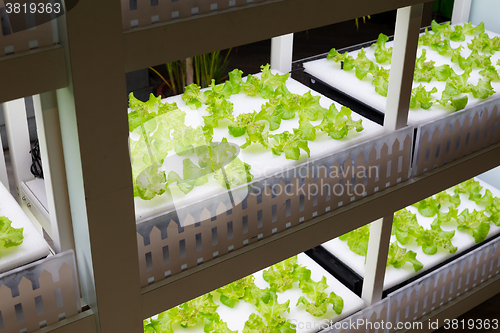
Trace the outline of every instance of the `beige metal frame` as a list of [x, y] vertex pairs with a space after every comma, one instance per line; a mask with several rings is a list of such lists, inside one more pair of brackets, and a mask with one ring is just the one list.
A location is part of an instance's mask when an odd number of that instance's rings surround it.
[[[128, 148], [128, 132], [125, 93], [125, 72], [131, 71], [186, 57], [300, 31], [406, 6], [398, 17], [398, 26], [407, 27], [396, 34], [404, 36], [396, 41], [395, 49], [407, 50], [395, 53], [395, 61], [400, 64], [401, 77], [390, 84], [394, 107], [389, 110], [388, 119], [395, 119], [387, 129], [393, 130], [400, 126], [409, 102], [405, 95], [413, 67], [416, 44], [412, 36], [418, 33], [415, 22], [419, 20], [422, 0], [363, 0], [343, 1], [303, 0], [269, 1], [259, 4], [186, 18], [122, 32], [121, 1], [83, 0], [64, 17], [59, 19], [61, 45], [0, 58], [0, 102], [32, 94], [57, 90], [58, 107], [65, 166], [82, 293], [94, 313], [86, 312], [66, 326], [48, 327], [42, 331], [67, 332], [92, 332], [91, 317], [96, 319], [95, 330], [99, 332], [141, 332], [143, 319], [270, 265], [379, 218], [392, 216], [395, 211], [466, 179], [500, 165], [500, 146], [496, 145], [375, 194], [301, 225], [235, 251], [155, 284], [142, 288], [140, 282], [131, 171]], [[368, 304], [379, 299], [382, 276], [376, 273], [385, 263], [387, 243], [374, 240], [370, 242], [379, 246], [373, 267], [373, 289], [364, 297]], [[23, 85], [16, 84], [21, 72]], [[382, 225], [381, 232], [387, 233], [388, 227]], [[246, 28], [258, 20], [253, 29]], [[399, 17], [408, 19], [406, 24]]]

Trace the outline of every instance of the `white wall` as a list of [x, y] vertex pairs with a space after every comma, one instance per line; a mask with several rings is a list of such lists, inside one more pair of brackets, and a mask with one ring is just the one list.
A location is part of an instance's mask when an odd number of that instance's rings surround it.
[[470, 15], [469, 20], [475, 25], [476, 25], [484, 21], [486, 30], [489, 30], [500, 34], [500, 0], [472, 0]]

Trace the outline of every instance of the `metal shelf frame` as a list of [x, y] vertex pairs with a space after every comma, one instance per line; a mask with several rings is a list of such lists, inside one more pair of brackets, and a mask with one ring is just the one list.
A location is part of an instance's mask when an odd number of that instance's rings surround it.
[[81, 2], [64, 16], [58, 18], [60, 45], [0, 58], [0, 103], [33, 94], [56, 92], [63, 156], [57, 157], [64, 162], [74, 238], [83, 297], [91, 309], [74, 320], [45, 328], [39, 332], [142, 332], [142, 320], [167, 309], [380, 218], [380, 236], [369, 243], [373, 266], [367, 277], [369, 288], [363, 294], [367, 306], [381, 298], [383, 278], [378, 272], [385, 267], [388, 245], [380, 242], [392, 223], [393, 212], [462, 181], [500, 165], [500, 145], [496, 145], [363, 199], [330, 213], [145, 288], [140, 287], [134, 204], [128, 142], [128, 128], [125, 73], [131, 71], [191, 56], [314, 28], [398, 8], [394, 60], [397, 71], [391, 71], [387, 128], [392, 131], [404, 126], [408, 108], [416, 49], [423, 0], [364, 0], [342, 1], [307, 0], [275, 0], [126, 31], [122, 30], [121, 1], [110, 1], [89, 0]]

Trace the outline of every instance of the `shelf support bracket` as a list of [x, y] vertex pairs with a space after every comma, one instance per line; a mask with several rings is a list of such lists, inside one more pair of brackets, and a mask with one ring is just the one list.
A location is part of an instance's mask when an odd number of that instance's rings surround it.
[[393, 218], [393, 214], [391, 214], [371, 223], [370, 228], [370, 233], [366, 260], [365, 273], [362, 290], [362, 298], [367, 306], [375, 303], [382, 299], [383, 287], [390, 241]]
[[271, 69], [277, 70], [284, 73], [287, 73], [291, 71], [292, 62], [293, 42], [293, 33], [288, 34], [272, 38], [271, 43]]
[[453, 8], [451, 23], [454, 24], [458, 24], [462, 23], [470, 21], [469, 20], [470, 12], [471, 8], [472, 0], [455, 0]]
[[410, 98], [411, 94], [417, 49], [422, 16], [423, 4], [419, 4], [398, 9], [397, 13], [394, 42], [390, 74], [386, 108], [384, 122], [384, 126], [390, 130], [396, 130], [407, 125]]
[[34, 179], [29, 167], [32, 163], [31, 159], [30, 150], [31, 149], [29, 135], [28, 125], [27, 121], [26, 102], [24, 98], [20, 98], [9, 102], [3, 103], [3, 108], [7, 135], [9, 146], [9, 152], [13, 169], [15, 188], [17, 196], [17, 201], [21, 204], [20, 191], [21, 182]]
[[70, 249], [75, 249], [71, 216], [65, 169], [61, 134], [57, 102], [57, 97], [54, 91], [33, 96], [33, 100], [37, 129], [44, 179], [45, 188], [51, 229], [52, 238], [54, 242], [55, 251], [58, 253]]

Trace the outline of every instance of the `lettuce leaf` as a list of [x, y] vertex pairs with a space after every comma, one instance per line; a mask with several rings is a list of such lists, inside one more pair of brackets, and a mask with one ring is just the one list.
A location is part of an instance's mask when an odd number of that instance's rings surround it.
[[477, 36], [473, 39], [471, 41], [468, 45], [469, 49], [478, 51], [484, 53], [488, 53], [492, 54], [500, 50], [500, 37], [498, 36], [492, 37], [491, 39], [487, 33], [482, 32]]
[[257, 310], [262, 317], [254, 313], [249, 318], [244, 327], [243, 332], [270, 332], [290, 333], [295, 332], [295, 325], [283, 316], [290, 311], [289, 306], [290, 300], [282, 304], [278, 303], [276, 292], [271, 292], [271, 296], [268, 303], [258, 300], [256, 306]]
[[302, 291], [312, 302], [309, 301], [306, 297], [302, 296], [298, 299], [296, 306], [303, 303], [306, 307], [306, 311], [314, 316], [320, 317], [326, 313], [330, 304], [334, 307], [333, 308], [337, 315], [341, 314], [344, 306], [343, 299], [332, 292], [328, 295], [325, 291], [328, 287], [325, 276], [324, 275], [320, 281], [316, 282], [310, 279], [300, 281], [300, 287]]
[[185, 101], [186, 105], [190, 107], [192, 110], [197, 109], [201, 107], [207, 100], [207, 96], [202, 92], [200, 91], [201, 87], [194, 83], [191, 84], [185, 87], [185, 91], [184, 92], [181, 96], [182, 100]]
[[12, 221], [5, 216], [0, 216], [0, 247], [8, 248], [18, 246], [22, 244], [24, 238], [23, 235], [23, 228], [13, 228], [11, 225]]
[[250, 75], [247, 76], [247, 81], [242, 83], [243, 90], [247, 96], [255, 96], [260, 95], [262, 98], [267, 99], [273, 96], [275, 89], [285, 84], [285, 83], [289, 76], [289, 72], [282, 75], [278, 74], [273, 75], [271, 72], [270, 65], [266, 64], [267, 65], [261, 66], [262, 75], [258, 78]]
[[380, 68], [372, 73], [373, 78], [372, 83], [375, 87], [375, 91], [379, 94], [387, 98], [390, 70], [380, 67]]
[[340, 54], [335, 48], [332, 48], [327, 55], [327, 60], [331, 60], [337, 63], [339, 62], [343, 62], [348, 57], [347, 52], [344, 52], [344, 54]]
[[500, 200], [498, 197], [494, 197], [493, 199], [492, 197], [491, 203], [485, 207], [485, 212], [489, 214], [489, 221], [493, 223], [497, 226], [500, 226]]
[[442, 93], [441, 99], [436, 101], [444, 106], [445, 106], [449, 103], [454, 107], [456, 111], [464, 109], [468, 102], [468, 95], [462, 95], [461, 90], [456, 87], [453, 83], [447, 81], [445, 88]]
[[424, 229], [418, 224], [417, 220], [416, 215], [412, 213], [407, 209], [403, 209], [396, 212], [393, 217], [392, 232], [391, 232], [402, 245], [408, 244], [410, 238], [416, 238], [423, 233]]
[[339, 236], [339, 240], [346, 241], [351, 251], [361, 256], [366, 257], [368, 248], [368, 244], [370, 231], [370, 225], [368, 224], [343, 235]]
[[395, 241], [390, 244], [388, 255], [387, 265], [392, 265], [396, 268], [401, 267], [407, 263], [411, 263], [413, 267], [415, 272], [419, 271], [423, 268], [423, 264], [416, 259], [416, 253], [410, 250], [409, 252], [406, 248], [401, 248]]
[[207, 333], [238, 333], [238, 330], [234, 331], [229, 329], [226, 322], [223, 321], [218, 313], [213, 313], [212, 315], [206, 316], [205, 321], [204, 328], [204, 332]]
[[470, 214], [469, 209], [465, 209], [458, 215], [457, 220], [458, 225], [456, 230], [464, 231], [468, 233], [473, 236], [476, 243], [482, 242], [487, 236], [489, 232], [490, 228], [489, 218], [485, 215], [483, 211], [478, 211], [474, 210]]
[[475, 27], [473, 27], [471, 22], [468, 22], [463, 25], [463, 33], [467, 35], [472, 35], [476, 33], [481, 34], [479, 33], [484, 33], [485, 29], [484, 24], [484, 22], [482, 22], [478, 25]]
[[233, 282], [229, 284], [217, 289], [216, 292], [220, 293], [220, 299], [221, 303], [231, 308], [233, 308], [240, 300], [246, 298], [244, 297], [255, 288], [254, 277], [253, 275], [249, 275], [239, 280]]
[[295, 128], [293, 134], [287, 131], [278, 134], [270, 135], [277, 143], [273, 145], [272, 150], [273, 154], [280, 156], [284, 152], [287, 159], [299, 160], [300, 155], [300, 149], [304, 150], [310, 158], [310, 152], [307, 141], [303, 136], [303, 132]]
[[470, 91], [475, 98], [484, 99], [488, 98], [489, 96], [494, 94], [495, 92], [492, 87], [491, 84], [491, 80], [487, 80], [479, 79], [477, 85], [469, 85], [469, 87]]
[[[200, 320], [204, 322], [207, 318], [210, 321], [217, 321], [219, 326], [224, 327], [224, 326], [221, 322], [220, 318], [214, 317], [215, 312], [218, 307], [218, 305], [213, 302], [212, 294], [208, 293], [159, 314], [156, 320], [152, 319], [145, 325], [149, 331], [153, 330], [157, 332], [166, 333], [174, 333], [174, 329], [177, 324], [185, 328], [196, 326]], [[223, 332], [233, 332], [231, 331], [220, 331]], [[207, 328], [210, 329], [210, 323]], [[207, 332], [216, 332], [208, 330]]]
[[428, 255], [436, 254], [439, 246], [447, 250], [452, 254], [456, 252], [458, 248], [452, 244], [451, 240], [455, 234], [454, 230], [450, 231], [446, 231], [442, 230], [440, 226], [436, 226], [432, 228], [424, 230], [416, 239], [418, 245], [422, 247], [423, 252]]
[[429, 109], [434, 103], [433, 98], [430, 94], [437, 92], [437, 87], [433, 87], [429, 92], [425, 88], [421, 83], [418, 87], [412, 89], [410, 103], [409, 107], [412, 108], [416, 108], [418, 103], [419, 105], [420, 103], [420, 107], [424, 109]]
[[316, 128], [328, 134], [332, 139], [339, 140], [347, 136], [350, 130], [355, 129], [357, 133], [363, 130], [362, 119], [357, 121], [353, 121], [351, 117], [352, 111], [348, 107], [342, 106], [340, 111], [338, 111], [333, 103], [332, 103], [327, 111], [324, 112], [323, 120]]
[[344, 70], [348, 71], [354, 68], [356, 77], [361, 80], [365, 78], [368, 73], [372, 73], [378, 70], [379, 65], [377, 65], [366, 57], [366, 52], [362, 47], [357, 56], [356, 60], [351, 57], [347, 57], [344, 62]]
[[431, 60], [430, 61], [426, 61], [426, 49], [422, 49], [422, 53], [420, 57], [416, 59], [414, 74], [414, 81], [421, 82], [430, 82], [434, 76], [435, 67], [434, 66], [435, 62]]
[[486, 67], [481, 71], [478, 73], [481, 75], [488, 81], [500, 81], [500, 77], [495, 67], [491, 65]]
[[381, 64], [388, 63], [392, 62], [391, 61], [393, 48], [391, 46], [388, 50], [386, 47], [386, 43], [389, 39], [386, 35], [381, 33], [379, 35], [376, 43], [372, 44], [373, 45], [371, 46], [376, 48], [374, 52], [375, 57], [377, 62]]
[[276, 292], [283, 292], [287, 290], [292, 288], [294, 283], [303, 280], [308, 280], [310, 277], [310, 271], [304, 267], [298, 264], [297, 260], [297, 256], [294, 256], [276, 264], [272, 266], [268, 269], [263, 271], [263, 277], [266, 282], [268, 282], [272, 290]]
[[139, 173], [139, 175], [134, 179], [133, 188], [134, 192], [134, 196], [137, 196], [144, 200], [150, 200], [156, 196], [164, 193], [168, 184], [165, 172], [158, 170], [158, 165], [154, 164], [149, 166]]

